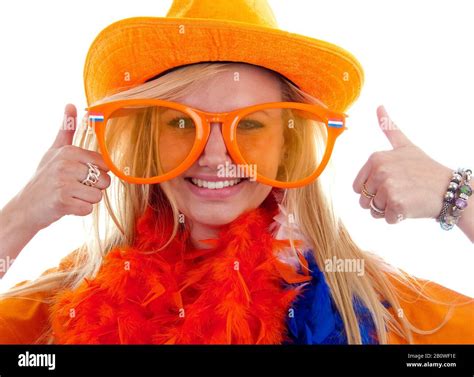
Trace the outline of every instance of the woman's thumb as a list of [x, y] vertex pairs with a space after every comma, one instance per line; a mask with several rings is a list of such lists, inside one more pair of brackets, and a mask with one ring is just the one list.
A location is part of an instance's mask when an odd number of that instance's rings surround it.
[[52, 148], [58, 148], [65, 145], [71, 145], [73, 140], [74, 134], [76, 129], [77, 119], [77, 112], [76, 107], [72, 104], [67, 104], [65, 108], [64, 116], [63, 121], [60, 128], [58, 132], [55, 140], [51, 147]]

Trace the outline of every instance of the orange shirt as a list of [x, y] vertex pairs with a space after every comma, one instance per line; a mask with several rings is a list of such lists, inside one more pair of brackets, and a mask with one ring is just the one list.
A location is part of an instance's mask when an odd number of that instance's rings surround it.
[[[413, 292], [407, 287], [396, 281], [392, 280], [398, 291], [407, 301], [399, 300], [402, 307], [402, 313], [393, 313], [396, 315], [404, 315], [412, 325], [423, 331], [429, 331], [441, 325], [446, 318], [447, 322], [437, 331], [431, 334], [418, 334], [412, 331], [414, 344], [474, 344], [474, 299], [466, 296], [435, 283], [417, 279], [417, 281], [424, 285], [423, 290], [424, 294], [439, 301], [439, 304], [426, 299]], [[393, 333], [389, 333], [389, 344], [404, 344], [406, 341]], [[441, 303], [453, 303], [451, 311], [449, 306]]]
[[[38, 338], [49, 325], [49, 305], [41, 300], [51, 296], [51, 292], [41, 292], [20, 298], [7, 298], [0, 301], [0, 344], [27, 344], [36, 343]], [[455, 302], [463, 304], [454, 307], [446, 324], [439, 330], [432, 334], [422, 335], [413, 332], [414, 344], [474, 344], [474, 300], [434, 283], [427, 283], [424, 292], [442, 302]], [[404, 315], [415, 326], [422, 330], [430, 330], [440, 325], [450, 309], [445, 305], [432, 302], [416, 295], [406, 287], [395, 280], [391, 280], [406, 301], [401, 301], [402, 311], [394, 315]], [[65, 270], [70, 266], [72, 253], [63, 259], [58, 267], [47, 270], [42, 274], [47, 274], [56, 270]], [[389, 344], [403, 344], [407, 342], [392, 331], [389, 335]]]

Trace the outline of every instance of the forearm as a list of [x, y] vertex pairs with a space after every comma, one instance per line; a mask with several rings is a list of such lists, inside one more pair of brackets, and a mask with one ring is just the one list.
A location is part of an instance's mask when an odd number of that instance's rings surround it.
[[474, 201], [472, 198], [470, 199], [471, 203], [468, 202], [469, 204], [463, 212], [461, 218], [459, 219], [458, 226], [466, 235], [470, 240], [470, 241], [474, 243]]
[[22, 250], [35, 235], [38, 231], [29, 225], [27, 219], [27, 213], [21, 210], [17, 198], [15, 197], [0, 210], [0, 280], [4, 276], [10, 266]]

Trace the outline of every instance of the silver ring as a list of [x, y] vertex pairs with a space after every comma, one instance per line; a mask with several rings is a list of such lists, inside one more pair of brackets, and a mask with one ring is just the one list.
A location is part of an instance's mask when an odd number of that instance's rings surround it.
[[81, 183], [85, 185], [93, 187], [98, 182], [100, 175], [100, 171], [97, 166], [91, 163], [87, 163], [87, 165], [89, 169], [87, 177]]
[[376, 207], [374, 202], [374, 198], [373, 197], [370, 201], [370, 206], [372, 211], [376, 213], [376, 214], [381, 216], [385, 216], [385, 211], [380, 209]]

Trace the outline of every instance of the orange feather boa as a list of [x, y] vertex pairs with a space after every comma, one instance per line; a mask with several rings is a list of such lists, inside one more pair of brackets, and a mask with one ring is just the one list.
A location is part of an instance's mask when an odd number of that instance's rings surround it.
[[[97, 276], [92, 280], [85, 280], [78, 289], [60, 291], [51, 310], [51, 320], [55, 343], [64, 344], [280, 344], [288, 339], [285, 322], [290, 305], [300, 292], [297, 284], [311, 279], [310, 275], [297, 272], [295, 268], [277, 258], [277, 253], [288, 251], [289, 241], [274, 239], [269, 228], [278, 210], [275, 202], [267, 198], [261, 207], [243, 214], [220, 230], [218, 239], [208, 241], [210, 249], [196, 249], [191, 246], [188, 229], [181, 229], [169, 245], [159, 252], [143, 253], [157, 248], [167, 240], [172, 228], [172, 222], [162, 224], [163, 219], [171, 216], [160, 216], [160, 220], [155, 216], [156, 212], [150, 206], [137, 223], [135, 241], [132, 247], [115, 248], [106, 255]], [[306, 260], [300, 256], [300, 262], [306, 265]]]

